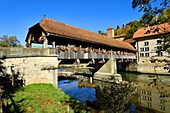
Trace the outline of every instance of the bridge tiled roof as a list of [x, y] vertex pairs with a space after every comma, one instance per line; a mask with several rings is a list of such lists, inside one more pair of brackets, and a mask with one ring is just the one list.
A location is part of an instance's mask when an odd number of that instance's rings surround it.
[[137, 39], [147, 37], [158, 35], [166, 33], [169, 33], [170, 31], [170, 24], [168, 23], [165, 23], [157, 25], [146, 27], [147, 28], [142, 28], [136, 31], [133, 36], [133, 39]]
[[121, 48], [133, 51], [136, 51], [134, 47], [131, 45], [129, 43], [118, 40], [116, 40], [112, 38], [102, 35], [86, 30], [79, 28], [66, 24], [47, 18], [45, 18], [38, 24], [48, 33], [49, 33], [59, 36], [69, 37], [73, 39], [85, 41], [97, 43], [107, 45], [113, 47]]

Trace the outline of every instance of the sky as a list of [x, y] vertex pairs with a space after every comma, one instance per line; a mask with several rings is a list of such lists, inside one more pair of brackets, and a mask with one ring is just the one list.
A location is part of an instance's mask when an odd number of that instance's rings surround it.
[[20, 40], [21, 44], [25, 46], [25, 39], [29, 28], [43, 19], [44, 15], [48, 18], [67, 24], [88, 30], [94, 32], [98, 33], [98, 30], [105, 32], [109, 26], [111, 26], [115, 29], [118, 24], [120, 27], [124, 24], [125, 25], [131, 21], [135, 20], [139, 20], [142, 15], [142, 13], [137, 11], [139, 10], [137, 9], [132, 9], [132, 0], [0, 0], [0, 38], [4, 35], [12, 36], [16, 36], [18, 40]]

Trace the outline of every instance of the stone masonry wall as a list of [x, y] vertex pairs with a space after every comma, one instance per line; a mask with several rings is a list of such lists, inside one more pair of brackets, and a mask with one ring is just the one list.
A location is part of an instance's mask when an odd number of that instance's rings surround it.
[[19, 76], [19, 78], [21, 78], [25, 81], [25, 85], [31, 84], [34, 83], [47, 83], [56, 84], [57, 82], [55, 81], [58, 81], [53, 79], [55, 78], [57, 79], [56, 75], [57, 75], [56, 69], [54, 73], [54, 70], [42, 70], [42, 69], [51, 67], [53, 68], [57, 68], [58, 66], [58, 57], [56, 56], [48, 56], [46, 57], [31, 57], [13, 58], [6, 58], [3, 63], [7, 70], [7, 74], [8, 72], [11, 76], [11, 65], [14, 64], [15, 72], [15, 74]]
[[169, 71], [165, 69], [164, 70], [164, 65], [166, 64], [162, 63], [157, 64], [153, 63], [149, 63], [147, 64], [139, 64], [137, 65], [138, 69], [138, 72], [144, 73], [148, 73], [161, 74], [169, 74]]

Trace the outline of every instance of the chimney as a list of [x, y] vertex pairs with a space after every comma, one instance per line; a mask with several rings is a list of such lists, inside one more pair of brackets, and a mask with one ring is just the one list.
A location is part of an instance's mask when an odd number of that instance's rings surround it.
[[114, 37], [114, 29], [110, 26], [107, 30], [107, 36], [110, 37]]

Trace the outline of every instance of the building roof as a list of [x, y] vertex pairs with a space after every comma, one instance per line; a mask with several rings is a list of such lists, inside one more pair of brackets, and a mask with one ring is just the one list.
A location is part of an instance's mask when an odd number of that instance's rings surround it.
[[161, 34], [168, 33], [170, 32], [170, 24], [168, 23], [165, 23], [157, 25], [146, 27], [147, 28], [142, 28], [136, 31], [133, 36], [133, 39], [136, 39], [146, 37], [157, 35]]
[[127, 36], [124, 34], [120, 35], [117, 35], [113, 37], [114, 39], [125, 38]]
[[86, 30], [79, 28], [66, 24], [47, 18], [44, 18], [39, 24], [45, 31], [46, 32], [50, 34], [50, 33], [57, 36], [62, 36], [78, 40], [87, 41], [88, 41], [101, 44], [107, 45], [113, 47], [121, 48], [129, 50], [136, 51], [134, 47], [128, 43], [118, 40], [116, 40], [107, 36], [102, 35]]
[[124, 41], [131, 44], [137, 41], [132, 38], [130, 38], [128, 39], [122, 40]]

